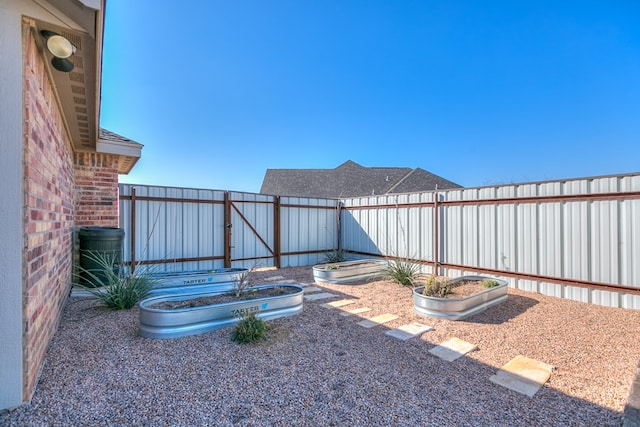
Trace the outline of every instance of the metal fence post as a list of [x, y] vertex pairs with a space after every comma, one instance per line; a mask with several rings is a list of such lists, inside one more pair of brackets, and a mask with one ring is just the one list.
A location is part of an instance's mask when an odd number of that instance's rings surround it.
[[232, 226], [231, 219], [231, 205], [229, 193], [228, 191], [224, 191], [224, 222], [225, 226], [224, 235], [224, 268], [231, 268], [231, 230]]
[[136, 262], [136, 241], [135, 237], [136, 231], [136, 188], [132, 186], [131, 191], [131, 198], [130, 221], [131, 221], [130, 240], [131, 273], [133, 274], [135, 272]]
[[274, 259], [275, 267], [281, 268], [281, 196], [275, 196], [274, 205]]

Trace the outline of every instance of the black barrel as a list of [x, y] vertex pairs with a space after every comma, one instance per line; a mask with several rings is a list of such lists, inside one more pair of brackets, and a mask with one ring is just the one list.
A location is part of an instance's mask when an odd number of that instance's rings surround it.
[[[108, 284], [107, 276], [105, 273], [104, 265], [97, 261], [95, 257], [102, 257], [109, 262], [114, 273], [118, 274], [120, 270], [120, 266], [123, 258], [124, 230], [120, 228], [112, 227], [90, 226], [79, 229], [79, 254], [80, 276], [80, 284], [89, 287], [97, 287]], [[89, 271], [100, 279], [98, 282], [86, 272]]]

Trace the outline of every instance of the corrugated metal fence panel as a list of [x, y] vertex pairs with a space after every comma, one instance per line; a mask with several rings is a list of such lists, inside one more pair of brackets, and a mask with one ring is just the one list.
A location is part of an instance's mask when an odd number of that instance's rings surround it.
[[[224, 252], [223, 245], [224, 221], [223, 203], [224, 191], [134, 185], [120, 184], [120, 195], [131, 196], [134, 186], [137, 198], [148, 198], [170, 199], [160, 201], [136, 199], [135, 238], [136, 262], [150, 260], [164, 260], [168, 262], [147, 267], [155, 271], [186, 271], [223, 267], [223, 260], [186, 262], [169, 262], [172, 260], [205, 256], [222, 256]], [[121, 225], [125, 230], [125, 261], [131, 261], [131, 200], [121, 200], [120, 211]], [[198, 203], [197, 200], [215, 201], [219, 203]]]
[[412, 204], [420, 204], [433, 203], [433, 193], [407, 194], [365, 197], [344, 200], [344, 205], [347, 209], [342, 211], [342, 244], [344, 249], [351, 251], [376, 255], [425, 260], [431, 260], [433, 252], [433, 206], [412, 206]]
[[[443, 263], [540, 276], [635, 287], [640, 287], [640, 200], [610, 199], [581, 200], [569, 198], [555, 201], [554, 197], [640, 191], [640, 176], [634, 175], [451, 190], [439, 191], [439, 197], [444, 204], [439, 206], [439, 261]], [[343, 215], [342, 239], [344, 249], [367, 253], [415, 258], [431, 262], [433, 238], [432, 224], [433, 206], [405, 207], [401, 205], [423, 201], [433, 202], [431, 192], [419, 195], [401, 195], [366, 197], [346, 200]], [[640, 296], [520, 278], [510, 280], [512, 286], [549, 295], [605, 305], [639, 308]], [[543, 198], [534, 201], [518, 200], [532, 197]], [[446, 203], [465, 200], [464, 204]], [[420, 242], [414, 241], [413, 236], [420, 236]]]
[[317, 264], [323, 261], [326, 252], [335, 250], [338, 246], [338, 239], [337, 224], [339, 201], [331, 199], [319, 199], [292, 197], [281, 197], [280, 203], [281, 221], [281, 237], [280, 244], [283, 255], [281, 259], [281, 266], [300, 266]]
[[[640, 202], [637, 198], [567, 199], [557, 200], [553, 197], [640, 191], [640, 175], [621, 176], [438, 191], [439, 263], [525, 274], [635, 287], [640, 289]], [[213, 204], [184, 201], [136, 201], [136, 253], [138, 259], [166, 259], [224, 255], [224, 191], [136, 186], [138, 196], [188, 198], [217, 201]], [[433, 262], [434, 229], [434, 192], [365, 197], [344, 200], [341, 214], [341, 237], [343, 249], [373, 255], [407, 257]], [[311, 265], [320, 261], [320, 252], [337, 247], [335, 200], [281, 197], [280, 226], [281, 266]], [[245, 193], [229, 193], [232, 204], [232, 260], [262, 258], [273, 266], [275, 197]], [[529, 291], [604, 305], [640, 309], [640, 296], [546, 282], [532, 278], [509, 279], [511, 285]], [[128, 234], [131, 229], [131, 201], [121, 199], [121, 225]], [[180, 269], [198, 269], [222, 266], [222, 259], [215, 262], [184, 263]], [[125, 261], [131, 258], [130, 238], [125, 238]], [[120, 185], [122, 196], [130, 195], [133, 185]], [[521, 200], [530, 197], [544, 198], [533, 200]]]
[[[430, 206], [414, 206], [406, 209], [406, 219], [404, 223], [406, 226], [403, 231], [407, 238], [406, 249], [404, 253], [409, 258], [427, 261], [433, 261], [433, 255], [434, 236], [433, 223], [433, 208]], [[408, 203], [412, 204], [433, 203], [433, 193], [417, 193], [408, 195]]]
[[131, 189], [135, 185], [119, 184], [119, 227], [125, 230], [125, 235], [123, 247], [123, 253], [124, 261], [130, 262], [131, 258], [130, 233], [132, 229], [132, 223], [131, 208], [132, 202], [122, 196], [130, 196]]
[[[620, 282], [624, 283], [632, 284], [640, 288], [640, 200], [626, 200], [621, 202], [621, 243]], [[625, 297], [623, 300], [623, 307], [630, 308], [640, 309], [640, 297], [633, 298]]]
[[231, 251], [232, 267], [249, 268], [256, 266], [263, 267], [274, 266], [274, 211], [275, 197], [266, 195], [236, 192], [230, 192], [229, 197], [233, 207], [231, 211]]
[[[622, 248], [623, 256], [621, 262], [621, 279], [622, 283], [633, 283], [633, 286], [640, 287], [640, 200], [637, 199], [633, 200], [625, 200], [621, 202]], [[620, 179], [619, 186], [620, 191], [636, 191], [640, 190], [640, 175], [635, 176], [630, 176]], [[640, 297], [627, 295], [622, 297], [622, 306], [626, 308], [640, 309]]]
[[[363, 208], [352, 210], [343, 210], [341, 217], [342, 248], [346, 250], [374, 254], [382, 254], [377, 243], [377, 226], [378, 221], [377, 212], [379, 209], [374, 208], [370, 209]], [[345, 200], [344, 207], [364, 207], [377, 204], [378, 197], [373, 197], [369, 198], [357, 198]]]
[[[516, 236], [515, 259], [513, 260], [514, 266], [513, 271], [520, 271], [533, 272], [537, 270], [539, 255], [539, 215], [538, 204], [534, 203], [523, 203], [516, 206], [516, 227], [515, 232]], [[518, 192], [521, 197], [532, 197], [537, 195], [537, 191], [535, 185], [526, 185], [518, 187]], [[519, 283], [521, 289], [534, 292], [539, 292], [538, 281], [528, 280], [520, 280]]]
[[[125, 261], [131, 261], [131, 235], [132, 231], [131, 202], [127, 197], [132, 195], [134, 186], [136, 198], [135, 243], [136, 261], [162, 260], [163, 262], [149, 267], [138, 265], [142, 269], [148, 268], [154, 271], [184, 271], [224, 267], [224, 237], [226, 228], [224, 210], [225, 191], [120, 184], [120, 224], [125, 230]], [[281, 234], [281, 252], [316, 252], [287, 255], [281, 258], [281, 265], [286, 266], [310, 265], [317, 262], [320, 254], [337, 248], [337, 200], [319, 199], [281, 198], [281, 204], [299, 205], [296, 207], [282, 207], [281, 212], [280, 228]], [[273, 266], [275, 262], [275, 196], [237, 192], [227, 192], [230, 204], [231, 243], [231, 259], [233, 267]], [[219, 259], [208, 261], [176, 262], [182, 258], [215, 257]]]
[[[547, 200], [539, 202], [512, 202], [454, 205], [445, 205], [441, 226], [444, 230], [445, 247], [440, 260], [445, 263], [561, 278], [640, 287], [640, 200], [601, 199], [588, 201], [567, 199], [559, 201]], [[468, 189], [442, 191], [444, 201], [500, 199], [573, 195], [640, 191], [640, 176], [622, 176]], [[640, 297], [600, 290], [520, 279], [510, 279], [511, 283], [524, 290], [604, 305], [639, 308]]]

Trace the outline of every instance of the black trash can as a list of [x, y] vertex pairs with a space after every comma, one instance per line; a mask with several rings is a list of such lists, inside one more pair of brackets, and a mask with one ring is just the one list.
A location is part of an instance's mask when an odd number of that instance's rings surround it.
[[[119, 273], [123, 257], [123, 251], [124, 237], [125, 233], [123, 229], [114, 227], [89, 226], [79, 229], [79, 254], [80, 276], [80, 284], [89, 287], [98, 287], [108, 284], [107, 276], [103, 265], [94, 258], [96, 256], [101, 256], [108, 260], [114, 273]], [[98, 281], [86, 272], [89, 271], [101, 280]]]

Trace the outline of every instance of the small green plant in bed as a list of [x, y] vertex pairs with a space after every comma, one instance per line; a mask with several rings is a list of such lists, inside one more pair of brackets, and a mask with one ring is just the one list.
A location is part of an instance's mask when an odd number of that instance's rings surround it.
[[242, 316], [232, 332], [231, 337], [232, 341], [241, 344], [253, 343], [265, 339], [268, 326], [265, 321], [256, 317], [255, 313], [250, 313]]
[[384, 271], [384, 278], [397, 283], [403, 286], [413, 287], [420, 271], [419, 265], [403, 259], [393, 259], [389, 260], [388, 264]]
[[235, 299], [250, 300], [258, 298], [263, 298], [266, 296], [276, 296], [281, 295], [287, 292], [280, 286], [276, 284], [272, 287], [268, 289], [259, 290], [258, 288], [253, 287], [246, 290], [242, 293], [238, 295], [235, 291], [231, 291], [229, 294], [233, 295]]
[[423, 291], [423, 295], [431, 297], [437, 297], [444, 298], [452, 292], [452, 287], [451, 283], [447, 280], [439, 280], [434, 276], [430, 276], [426, 281]]
[[[81, 276], [79, 281], [75, 285], [89, 292], [107, 307], [113, 309], [129, 309], [133, 307], [141, 300], [147, 296], [155, 283], [149, 276], [142, 274], [125, 274], [122, 268], [116, 265], [115, 259], [107, 253], [90, 251], [84, 255], [98, 267], [89, 269], [79, 266], [80, 273], [76, 276]], [[94, 286], [88, 286], [82, 283], [84, 279], [88, 279]]]
[[500, 284], [498, 281], [494, 280], [487, 279], [487, 280], [482, 281], [481, 285], [485, 288], [491, 288], [499, 286]]

